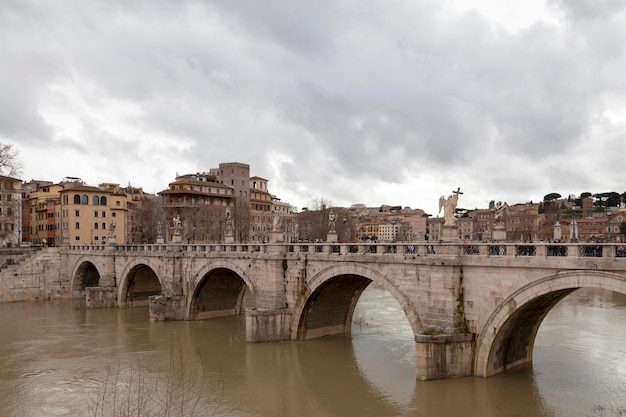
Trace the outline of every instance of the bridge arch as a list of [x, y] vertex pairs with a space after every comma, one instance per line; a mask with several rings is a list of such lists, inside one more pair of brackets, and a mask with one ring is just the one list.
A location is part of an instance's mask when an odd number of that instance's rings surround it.
[[476, 347], [477, 351], [475, 365], [475, 371], [476, 375], [485, 377], [490, 376], [521, 364], [531, 362], [536, 334], [543, 320], [550, 310], [564, 297], [580, 288], [604, 289], [626, 294], [626, 277], [612, 273], [600, 271], [569, 271], [554, 274], [533, 282], [519, 289], [500, 304], [489, 317], [478, 338]]
[[191, 320], [198, 320], [210, 318], [241, 314], [245, 306], [244, 301], [247, 290], [252, 294], [252, 302], [256, 304], [255, 296], [256, 291], [249, 277], [238, 265], [228, 260], [223, 260], [204, 265], [193, 277], [187, 299], [187, 318]]
[[145, 259], [132, 262], [127, 265], [122, 273], [118, 289], [118, 305], [132, 307], [149, 305], [149, 297], [153, 295], [158, 295], [162, 293], [162, 284], [158, 274], [154, 271], [158, 270], [149, 259]]
[[303, 340], [350, 331], [353, 313], [361, 294], [370, 283], [374, 282], [383, 288], [399, 303], [407, 318], [414, 334], [418, 333], [421, 325], [415, 306], [394, 283], [389, 277], [386, 270], [379, 271], [364, 264], [356, 263], [343, 264], [331, 266], [319, 272], [311, 279], [294, 307], [294, 318], [291, 329], [292, 339]]
[[86, 287], [98, 287], [100, 284], [101, 272], [101, 268], [98, 268], [98, 263], [91, 257], [81, 257], [74, 265], [73, 271], [71, 273], [71, 290], [73, 296], [84, 296]]

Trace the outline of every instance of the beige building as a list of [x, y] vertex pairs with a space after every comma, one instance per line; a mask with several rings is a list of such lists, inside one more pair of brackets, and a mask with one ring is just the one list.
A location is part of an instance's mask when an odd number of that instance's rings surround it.
[[391, 242], [395, 240], [395, 229], [394, 224], [385, 222], [378, 225], [378, 240], [381, 242]]
[[51, 246], [55, 246], [61, 243], [56, 241], [56, 218], [55, 214], [56, 208], [60, 203], [60, 192], [64, 187], [60, 184], [54, 184], [50, 182], [33, 182], [34, 186], [24, 197], [23, 207], [25, 212], [24, 223], [23, 241], [29, 242], [34, 245]]
[[272, 201], [272, 197], [268, 190], [268, 180], [255, 176], [250, 179], [250, 229], [249, 242], [269, 242], [271, 238], [271, 234], [273, 225]]
[[237, 162], [228, 162], [226, 163], [220, 163], [218, 168], [211, 169], [209, 173], [215, 176], [218, 181], [233, 188], [235, 200], [235, 209], [233, 215], [236, 233], [235, 241], [244, 243], [248, 240], [250, 232], [250, 213], [251, 215], [250, 205], [251, 201], [250, 196], [250, 165]]

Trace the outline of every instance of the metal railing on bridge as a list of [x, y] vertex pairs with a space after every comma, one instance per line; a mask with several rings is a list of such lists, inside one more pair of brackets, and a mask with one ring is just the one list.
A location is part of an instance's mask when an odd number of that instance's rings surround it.
[[401, 243], [281, 243], [251, 244], [146, 244], [124, 245], [71, 245], [68, 249], [76, 251], [102, 251], [111, 250], [119, 252], [154, 253], [180, 252], [194, 254], [209, 254], [214, 253], [229, 254], [293, 253], [362, 256], [392, 256], [413, 257], [445, 255], [449, 256], [490, 257], [535, 257], [626, 258], [626, 245], [616, 244], [576, 243], [503, 243], [484, 242], [452, 243], [405, 242]]

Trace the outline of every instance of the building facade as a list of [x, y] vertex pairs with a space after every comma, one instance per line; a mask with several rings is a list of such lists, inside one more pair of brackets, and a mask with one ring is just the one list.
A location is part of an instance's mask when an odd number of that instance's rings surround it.
[[218, 168], [211, 169], [209, 173], [215, 176], [219, 182], [232, 187], [235, 206], [233, 215], [234, 219], [236, 233], [235, 240], [242, 243], [247, 242], [250, 234], [250, 217], [251, 213], [250, 206], [251, 201], [250, 196], [250, 165], [238, 162], [227, 162], [225, 163], [220, 163]]
[[271, 238], [271, 234], [273, 226], [272, 197], [268, 190], [268, 180], [255, 176], [250, 179], [250, 228], [249, 242], [269, 242]]
[[21, 241], [22, 225], [22, 183], [20, 179], [4, 176], [0, 176], [0, 246], [5, 247], [10, 247], [19, 246]]
[[108, 243], [126, 244], [127, 228], [126, 218], [127, 210], [127, 196], [118, 186], [111, 184], [104, 184], [100, 187], [87, 186], [79, 182], [62, 183], [63, 188], [59, 191], [60, 203], [55, 206], [55, 242], [68, 243], [74, 245], [103, 245]]
[[[216, 243], [225, 241], [227, 212], [235, 211], [235, 190], [232, 186], [219, 181], [215, 175], [207, 172], [177, 176], [175, 181], [169, 184], [168, 188], [158, 193], [162, 198], [162, 204], [166, 220], [162, 233], [166, 234], [164, 240], [170, 243], [175, 232], [174, 218], [178, 218], [181, 222], [180, 231], [183, 243]], [[237, 229], [238, 225], [237, 217], [234, 221], [234, 228]]]

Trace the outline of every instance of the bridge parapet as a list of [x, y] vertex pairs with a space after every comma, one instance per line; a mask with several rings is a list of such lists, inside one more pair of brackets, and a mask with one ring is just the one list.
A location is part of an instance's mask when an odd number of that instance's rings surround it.
[[626, 244], [574, 243], [492, 243], [488, 242], [450, 243], [403, 243], [303, 243], [235, 244], [151, 244], [119, 245], [112, 247], [101, 245], [72, 245], [66, 249], [73, 252], [100, 252], [111, 250], [118, 252], [145, 253], [170, 253], [174, 252], [195, 253], [233, 253], [240, 254], [277, 253], [305, 253], [354, 255], [363, 254], [384, 256], [389, 255], [397, 255], [426, 257], [432, 256], [503, 257], [529, 257], [546, 258], [557, 257], [580, 258], [626, 258]]

